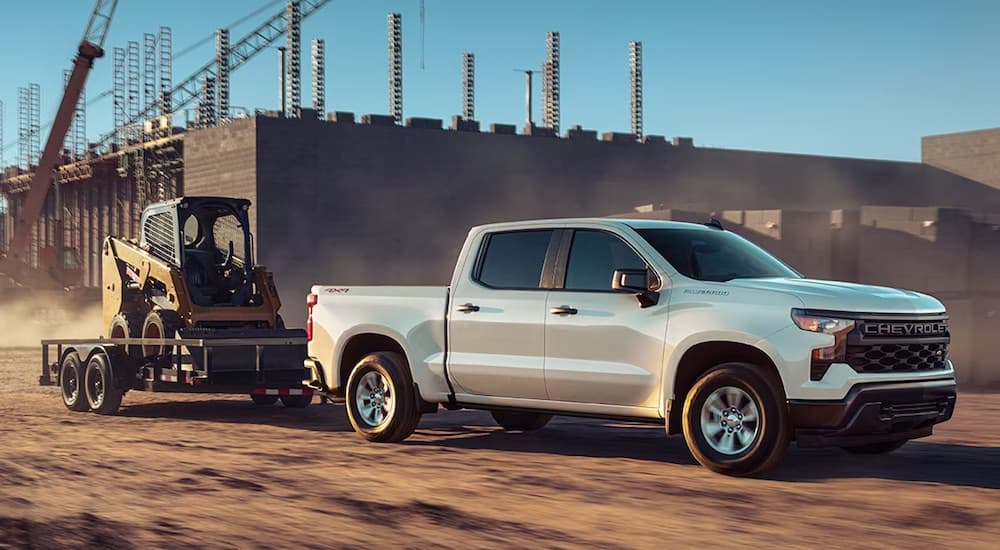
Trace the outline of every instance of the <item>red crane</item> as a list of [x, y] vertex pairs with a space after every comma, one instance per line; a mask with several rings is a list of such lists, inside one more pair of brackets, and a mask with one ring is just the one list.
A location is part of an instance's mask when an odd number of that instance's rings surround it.
[[[6, 257], [0, 259], [0, 273], [16, 281], [23, 281], [29, 270], [26, 257], [33, 230], [43, 209], [65, 138], [94, 60], [104, 55], [103, 47], [118, 0], [97, 0], [73, 64], [73, 68], [41, 156], [31, 181], [30, 186], [14, 221], [13, 233]], [[56, 283], [64, 283], [66, 266], [61, 260], [63, 256], [62, 231], [57, 231], [58, 238], [54, 266], [49, 266], [48, 273]]]

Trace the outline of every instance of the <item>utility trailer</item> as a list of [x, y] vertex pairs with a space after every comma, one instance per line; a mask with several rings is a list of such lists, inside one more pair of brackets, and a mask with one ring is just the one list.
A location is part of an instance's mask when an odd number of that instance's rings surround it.
[[306, 352], [306, 335], [304, 330], [281, 330], [282, 335], [268, 336], [240, 336], [237, 331], [214, 331], [212, 337], [150, 338], [51, 339], [42, 340], [42, 367], [39, 383], [43, 386], [58, 386], [65, 406], [73, 411], [113, 414], [119, 409], [124, 394], [131, 390], [139, 391], [185, 393], [217, 393], [249, 395], [256, 405], [272, 405], [280, 399], [286, 407], [301, 408], [310, 405], [315, 390], [303, 383], [309, 377], [304, 364]]

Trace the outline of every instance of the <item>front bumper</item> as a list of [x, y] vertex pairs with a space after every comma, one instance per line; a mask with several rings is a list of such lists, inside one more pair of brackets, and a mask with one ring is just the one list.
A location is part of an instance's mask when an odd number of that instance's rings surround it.
[[931, 435], [933, 425], [951, 419], [956, 401], [956, 388], [954, 379], [897, 383], [878, 383], [855, 385], [842, 400], [788, 400], [789, 413], [798, 447], [853, 446], [879, 442], [912, 439]]

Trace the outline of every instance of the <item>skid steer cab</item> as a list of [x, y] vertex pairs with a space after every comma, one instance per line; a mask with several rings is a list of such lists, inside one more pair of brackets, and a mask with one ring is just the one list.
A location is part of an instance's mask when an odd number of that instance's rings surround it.
[[[108, 338], [172, 338], [179, 334], [186, 338], [258, 336], [283, 332], [284, 326], [279, 314], [280, 302], [272, 276], [265, 268], [254, 264], [252, 235], [249, 229], [249, 199], [210, 197], [184, 197], [149, 205], [142, 213], [138, 241], [111, 237], [105, 241], [103, 251], [103, 315]], [[155, 355], [155, 350], [145, 349], [144, 356]]]

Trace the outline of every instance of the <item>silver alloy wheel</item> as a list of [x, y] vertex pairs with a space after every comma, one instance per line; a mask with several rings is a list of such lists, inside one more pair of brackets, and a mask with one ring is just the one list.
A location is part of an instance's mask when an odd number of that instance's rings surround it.
[[760, 418], [758, 406], [752, 397], [743, 389], [731, 386], [724, 386], [713, 391], [704, 402], [701, 412], [701, 430], [705, 439], [714, 450], [725, 455], [739, 455], [751, 447], [756, 440], [760, 431]]
[[392, 387], [387, 378], [377, 371], [371, 370], [362, 376], [356, 390], [356, 404], [359, 415], [370, 427], [376, 428], [387, 422], [392, 416], [394, 409], [395, 401]]

